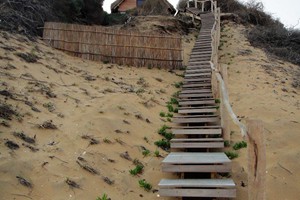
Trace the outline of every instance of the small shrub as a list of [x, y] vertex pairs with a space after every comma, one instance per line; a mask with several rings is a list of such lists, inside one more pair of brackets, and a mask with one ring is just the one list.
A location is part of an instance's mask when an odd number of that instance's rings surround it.
[[167, 117], [172, 118], [173, 116], [173, 114], [172, 113], [168, 113], [167, 116]]
[[230, 160], [237, 158], [238, 157], [238, 153], [231, 151], [226, 151], [225, 153], [229, 159], [232, 159]]
[[144, 156], [147, 156], [151, 153], [150, 150], [146, 149], [147, 150], [143, 150], [142, 153]]
[[161, 135], [163, 135], [167, 132], [165, 131], [171, 127], [166, 126], [168, 125], [163, 125], [158, 131], [158, 133]]
[[168, 117], [167, 120], [168, 122], [172, 122], [171, 118]]
[[170, 112], [174, 112], [174, 108], [173, 108], [172, 104], [167, 104], [168, 111]]
[[136, 166], [134, 169], [129, 170], [130, 174], [133, 175], [141, 174], [143, 171], [144, 166], [139, 164], [137, 165]]
[[110, 200], [110, 198], [108, 198], [108, 195], [104, 193], [101, 198], [99, 197], [98, 196], [96, 200]]
[[230, 141], [226, 140], [224, 142], [224, 146], [226, 147], [230, 147]]
[[220, 104], [221, 102], [221, 100], [219, 99], [215, 99], [215, 103]]
[[144, 190], [149, 191], [152, 189], [152, 185], [149, 183], [144, 179], [140, 180], [139, 179], [139, 183], [138, 181], [140, 187], [144, 188]]
[[149, 139], [145, 136], [143, 139], [148, 143], [149, 143]]
[[247, 147], [247, 143], [244, 141], [240, 141], [242, 142], [238, 142], [233, 145], [233, 149], [236, 150], [238, 150], [242, 148], [246, 148]]
[[154, 153], [155, 157], [159, 157], [160, 155], [160, 153], [157, 149]]
[[178, 108], [174, 108], [174, 113], [178, 113]]
[[166, 117], [166, 113], [164, 112], [160, 112], [160, 117]]
[[103, 141], [104, 143], [111, 144], [113, 142], [107, 138], [104, 138]]
[[177, 88], [181, 88], [181, 87], [183, 84], [183, 82], [178, 82], [174, 83], [174, 86]]
[[164, 139], [160, 140], [159, 140], [154, 143], [155, 145], [165, 150], [171, 149], [170, 148], [170, 142], [168, 140]]
[[181, 92], [178, 91], [176, 92], [172, 95], [174, 98], [178, 98], [179, 97], [179, 93]]
[[177, 99], [173, 97], [170, 99], [170, 103], [173, 104], [178, 105], [179, 103]]

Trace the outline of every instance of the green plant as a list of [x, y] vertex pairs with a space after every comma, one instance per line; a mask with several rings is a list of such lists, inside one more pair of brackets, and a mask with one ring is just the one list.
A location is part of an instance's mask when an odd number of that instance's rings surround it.
[[166, 117], [166, 113], [164, 112], [160, 112], [160, 117]]
[[219, 99], [215, 99], [215, 103], [220, 104], [221, 102], [221, 100]]
[[172, 104], [168, 103], [167, 106], [169, 112], [174, 112], [174, 108], [173, 108]]
[[178, 113], [178, 108], [174, 108], [174, 113]]
[[173, 114], [172, 113], [168, 113], [167, 116], [168, 117], [172, 118], [173, 116]]
[[172, 95], [174, 98], [178, 98], [179, 97], [179, 93], [181, 92], [178, 91], [176, 92]]
[[170, 148], [170, 144], [169, 140], [163, 139], [156, 141], [154, 144], [159, 147], [165, 150], [171, 149]]
[[163, 135], [167, 132], [165, 131], [171, 127], [166, 126], [168, 125], [163, 125], [158, 131], [158, 133], [161, 135]]
[[183, 84], [183, 82], [177, 82], [175, 84], [174, 82], [174, 86], [177, 88], [180, 88]]
[[168, 122], [172, 122], [171, 118], [168, 117], [167, 120]]
[[226, 151], [225, 153], [230, 160], [231, 158], [231, 160], [238, 157], [238, 153], [231, 151]]
[[170, 103], [173, 104], [178, 105], [179, 103], [177, 99], [173, 97], [170, 99]]
[[142, 154], [145, 156], [147, 156], [151, 153], [150, 150], [146, 149], [142, 151]]
[[138, 181], [140, 187], [144, 188], [144, 190], [149, 191], [152, 189], [152, 185], [149, 183], [144, 179], [140, 180], [139, 179], [139, 183]]
[[99, 197], [98, 196], [96, 200], [109, 200], [111, 198], [108, 198], [108, 195], [104, 193], [101, 198]]
[[238, 142], [233, 145], [233, 149], [236, 150], [238, 150], [242, 148], [246, 148], [247, 147], [247, 143], [244, 141], [240, 141], [242, 142]]
[[160, 155], [160, 153], [157, 149], [154, 153], [155, 157], [159, 157]]
[[144, 166], [140, 164], [137, 164], [135, 168], [130, 170], [129, 171], [131, 175], [135, 175], [140, 174], [142, 173]]
[[224, 143], [225, 148], [226, 147], [230, 147], [230, 141], [229, 140], [225, 140]]

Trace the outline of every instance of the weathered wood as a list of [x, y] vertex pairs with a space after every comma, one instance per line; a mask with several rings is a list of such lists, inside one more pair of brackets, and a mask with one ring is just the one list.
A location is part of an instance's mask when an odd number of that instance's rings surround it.
[[262, 121], [254, 120], [247, 120], [248, 130], [248, 186], [249, 190], [248, 195], [249, 200], [266, 200], [266, 184], [265, 186], [266, 178], [266, 149], [264, 133], [264, 129]]
[[172, 129], [172, 133], [175, 135], [218, 135], [222, 134], [222, 130], [220, 129]]
[[211, 82], [211, 78], [204, 78], [200, 77], [202, 78], [188, 78], [183, 80], [183, 83], [191, 83], [189, 82], [197, 83], [201, 83], [205, 82], [208, 83], [206, 82], [210, 83]]
[[207, 188], [234, 188], [235, 186], [235, 184], [232, 179], [163, 179], [159, 182], [158, 186], [161, 188], [174, 188], [178, 187], [183, 188], [198, 188], [202, 187]]
[[180, 106], [187, 105], [205, 105], [210, 104], [208, 105], [215, 104], [215, 100], [211, 100], [205, 101], [207, 100], [202, 101], [196, 100], [198, 101], [180, 101], [179, 104]]
[[211, 173], [216, 172], [223, 173], [230, 172], [231, 170], [231, 163], [220, 164], [212, 163], [214, 164], [202, 163], [204, 164], [201, 163], [197, 164], [162, 164], [162, 171], [165, 172], [179, 173], [180, 172], [192, 172]]
[[186, 88], [194, 88], [207, 87], [211, 87], [211, 84], [209, 83], [200, 83], [192, 84], [194, 83], [189, 83], [184, 85], [181, 87]]
[[173, 123], [208, 123], [219, 122], [219, 118], [218, 117], [215, 117], [211, 118], [177, 118], [173, 119]]
[[235, 198], [236, 196], [236, 189], [161, 189], [159, 190], [159, 194], [160, 196], [179, 197], [203, 197], [222, 198]]
[[223, 138], [174, 138], [170, 140], [172, 141], [170, 142], [224, 142]]
[[140, 66], [153, 67], [178, 68], [182, 66], [182, 47], [181, 37], [169, 36], [157, 34], [144, 34], [100, 26], [89, 26], [73, 24], [46, 22], [44, 28], [43, 40], [53, 47], [64, 51], [72, 55], [91, 60], [102, 61], [124, 65]]
[[208, 97], [212, 98], [213, 96], [213, 94], [211, 93], [196, 93], [192, 94], [191, 93], [187, 94], [179, 94], [179, 98], [183, 99], [184, 98], [195, 98], [200, 97], [198, 98], [203, 97]]
[[216, 108], [212, 108], [208, 109], [207, 108], [201, 109], [195, 109], [197, 108], [191, 109], [180, 109], [179, 107], [178, 113], [181, 114], [190, 114], [205, 113], [213, 113], [217, 112], [217, 109]]
[[164, 164], [176, 164], [174, 165], [181, 164], [214, 164], [227, 163], [231, 163], [230, 159], [227, 157], [225, 153], [221, 152], [208, 152], [210, 153], [202, 152], [172, 152], [161, 162]]
[[182, 94], [195, 94], [206, 93], [211, 92], [211, 89], [200, 89], [202, 90], [197, 89], [193, 90], [189, 90], [185, 89], [186, 90], [183, 90], [179, 93]]
[[205, 118], [218, 117], [218, 115], [212, 115], [205, 113], [201, 113], [201, 115], [199, 114], [200, 115], [190, 114], [184, 115], [180, 114], [182, 115], [177, 115], [173, 116], [173, 119], [180, 118]]
[[187, 69], [185, 72], [185, 74], [190, 74], [199, 73], [203, 72], [201, 73], [206, 72], [211, 72], [211, 69], [209, 68], [205, 68], [207, 69]]
[[197, 128], [202, 129], [221, 129], [222, 127], [217, 125], [209, 126], [181, 126], [175, 125], [173, 126], [172, 126], [169, 128], [173, 130], [180, 129], [188, 130], [193, 129], [199, 129]]
[[187, 149], [192, 148], [224, 148], [224, 142], [172, 142], [171, 140], [171, 148], [183, 148]]

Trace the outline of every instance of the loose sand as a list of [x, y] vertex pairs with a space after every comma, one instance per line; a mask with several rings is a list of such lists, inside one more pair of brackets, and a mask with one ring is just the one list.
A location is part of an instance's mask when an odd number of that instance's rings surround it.
[[[169, 72], [165, 70], [140, 68], [99, 63], [72, 57], [48, 47], [41, 42], [32, 42], [22, 37], [1, 32], [0, 43], [0, 74], [1, 78], [0, 87], [1, 94], [0, 99], [1, 105], [7, 104], [18, 113], [9, 120], [0, 119], [0, 199], [34, 199], [38, 200], [95, 199], [105, 193], [112, 199], [157, 199], [155, 190], [160, 179], [175, 176], [161, 172], [161, 162], [167, 152], [157, 148], [153, 143], [162, 137], [156, 133], [160, 126], [166, 123], [166, 119], [159, 116], [160, 111], [166, 111], [166, 103], [177, 90], [172, 84], [183, 79], [174, 72]], [[145, 165], [144, 172], [137, 176], [130, 175], [129, 170], [135, 167], [134, 163], [119, 156], [126, 151], [133, 160], [137, 159]], [[28, 53], [40, 57], [36, 63], [27, 63], [15, 53]], [[36, 144], [30, 144], [14, 136], [12, 132], [23, 132], [31, 138], [35, 138]], [[140, 188], [138, 183], [139, 179], [144, 179], [152, 184], [154, 191], [147, 192]], [[58, 130], [50, 130], [40, 125], [49, 120], [56, 126]], [[32, 188], [24, 187], [15, 176], [21, 177], [33, 184]], [[6, 145], [8, 140], [17, 143], [20, 148], [16, 150], [10, 150]], [[83, 166], [87, 165], [96, 170], [99, 174], [95, 175], [83, 169], [76, 161]], [[70, 188], [66, 182], [67, 178], [79, 184], [80, 189]], [[151, 151], [150, 156], [143, 156], [142, 152], [145, 148]], [[162, 157], [154, 157], [154, 150], [159, 150]], [[34, 152], [24, 145], [29, 145], [39, 150]], [[108, 181], [114, 181], [112, 185], [108, 185]], [[176, 71], [178, 75], [183, 71]]]
[[[223, 43], [222, 49], [219, 54], [221, 63], [228, 65], [228, 72], [229, 80], [228, 85], [230, 101], [236, 114], [240, 117], [243, 123], [247, 119], [258, 119], [262, 120], [265, 128], [265, 132], [267, 155], [267, 180], [266, 185], [267, 199], [273, 200], [296, 200], [300, 198], [300, 150], [299, 146], [300, 136], [300, 91], [291, 87], [293, 76], [300, 67], [268, 56], [265, 52], [250, 45], [245, 36], [247, 28], [230, 22], [225, 24], [222, 34], [221, 43]], [[239, 157], [233, 161], [233, 177], [238, 187], [238, 199], [242, 200], [247, 199], [247, 187], [241, 187], [243, 181], [247, 186], [247, 150], [243, 149], [239, 151]], [[232, 143], [242, 140], [239, 129], [232, 125]]]

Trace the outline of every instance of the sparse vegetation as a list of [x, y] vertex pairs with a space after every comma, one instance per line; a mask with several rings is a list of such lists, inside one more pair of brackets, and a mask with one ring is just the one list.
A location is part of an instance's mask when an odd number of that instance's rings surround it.
[[236, 150], [238, 150], [242, 148], [246, 148], [247, 147], [247, 143], [244, 141], [240, 141], [242, 142], [238, 142], [233, 145], [233, 149]]
[[224, 143], [225, 148], [226, 147], [230, 147], [230, 141], [229, 140], [225, 140]]
[[160, 112], [160, 117], [166, 117], [166, 113], [164, 112]]
[[226, 151], [225, 153], [229, 159], [232, 159], [230, 160], [237, 158], [238, 157], [238, 153], [237, 153], [233, 151]]
[[144, 179], [140, 180], [139, 179], [139, 183], [138, 181], [140, 187], [145, 188], [143, 189], [149, 192], [152, 188], [152, 185], [149, 183]]
[[154, 153], [155, 157], [159, 157], [160, 156], [160, 152], [158, 150], [154, 151]]
[[129, 171], [131, 175], [134, 175], [141, 174], [143, 171], [144, 166], [140, 164], [137, 164], [135, 168], [130, 170]]
[[169, 140], [163, 139], [156, 141], [154, 144], [159, 147], [165, 150], [169, 150], [170, 148], [170, 144]]
[[97, 199], [95, 200], [110, 200], [110, 198], [108, 198], [108, 195], [104, 193], [102, 196], [103, 197], [97, 197]]
[[143, 157], [150, 155], [151, 151], [150, 153], [150, 150], [146, 149], [142, 151], [142, 154], [145, 156]]
[[183, 84], [183, 82], [176, 82], [175, 84], [174, 82], [174, 86], [177, 88], [181, 88]]

